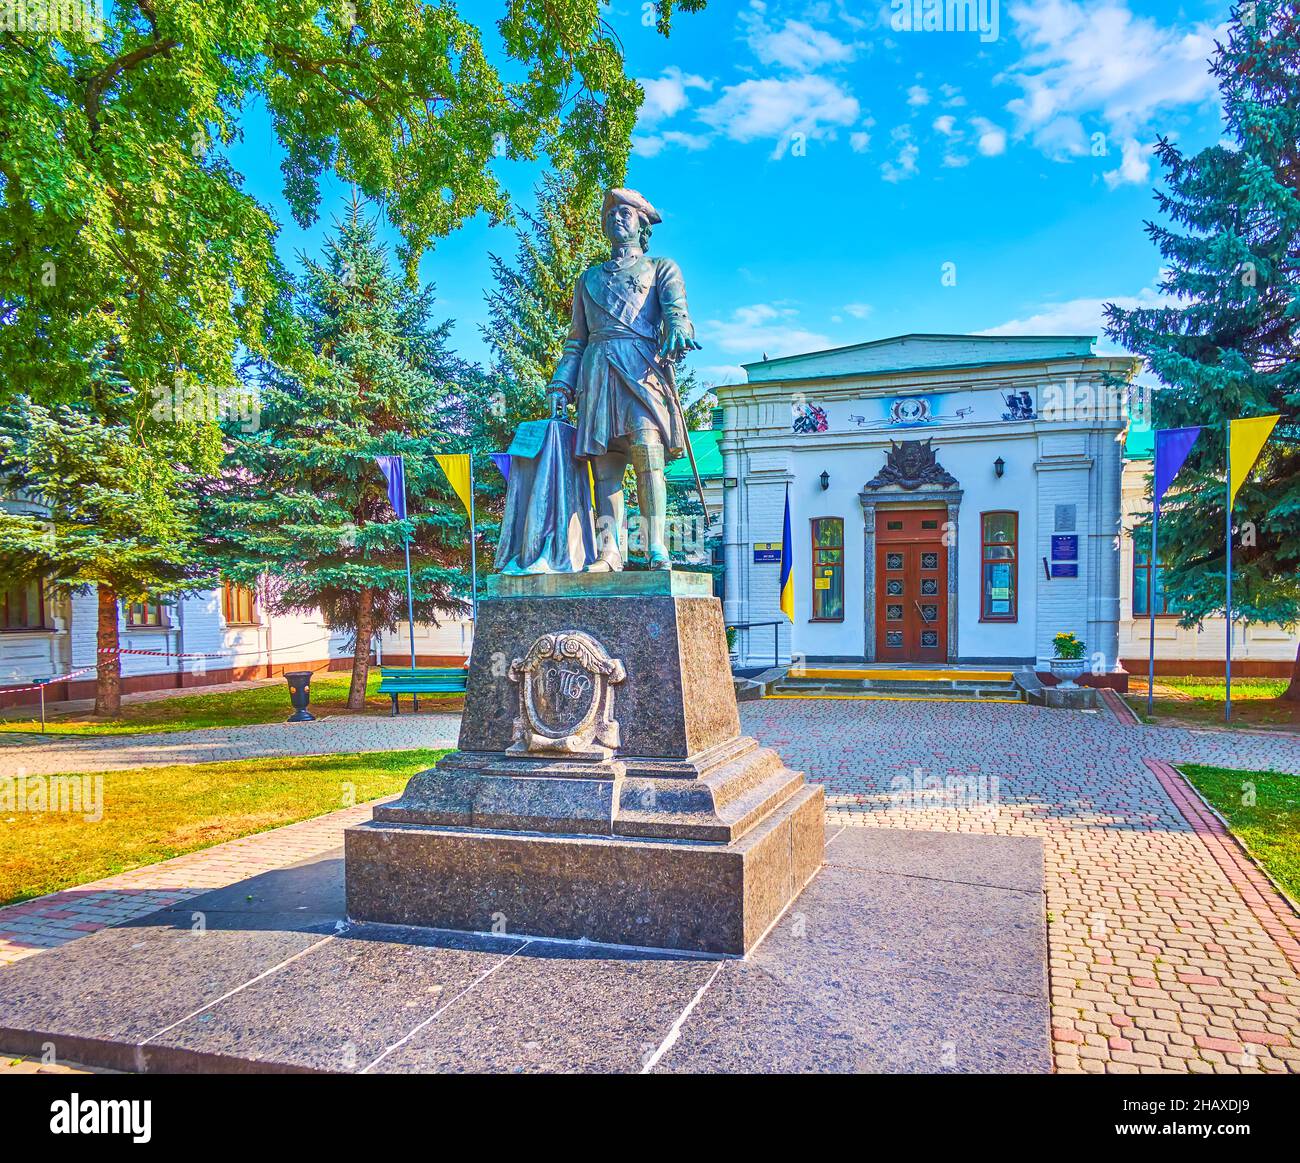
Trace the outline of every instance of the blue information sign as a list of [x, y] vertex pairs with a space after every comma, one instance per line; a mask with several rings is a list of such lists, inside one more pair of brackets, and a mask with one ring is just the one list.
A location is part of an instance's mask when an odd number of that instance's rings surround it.
[[753, 543], [753, 563], [779, 563], [781, 559], [782, 543]]
[[1065, 535], [1053, 535], [1051, 539], [1051, 557], [1053, 561], [1078, 561], [1078, 535], [1069, 534]]
[[1052, 564], [1052, 578], [1078, 578], [1078, 563], [1061, 563], [1057, 562]]

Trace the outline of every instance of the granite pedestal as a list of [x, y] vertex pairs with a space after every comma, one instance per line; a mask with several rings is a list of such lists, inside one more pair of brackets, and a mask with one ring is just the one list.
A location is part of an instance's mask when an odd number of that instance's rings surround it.
[[493, 577], [480, 604], [458, 750], [412, 778], [400, 800], [375, 808], [374, 819], [345, 833], [347, 908], [355, 920], [475, 932], [493, 932], [742, 956], [820, 868], [823, 859], [824, 793], [785, 766], [777, 752], [741, 735], [720, 607], [706, 574], [664, 572]]

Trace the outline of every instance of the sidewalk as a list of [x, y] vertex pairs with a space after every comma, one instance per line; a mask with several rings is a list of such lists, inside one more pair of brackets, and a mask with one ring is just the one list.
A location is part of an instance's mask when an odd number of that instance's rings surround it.
[[117, 770], [148, 766], [231, 761], [252, 758], [355, 753], [373, 751], [455, 747], [459, 732], [460, 714], [444, 712], [424, 712], [393, 717], [381, 715], [330, 715], [309, 723], [273, 723], [148, 735], [25, 737], [21, 739], [0, 735], [0, 777]]
[[0, 967], [106, 927], [122, 923], [201, 894], [341, 847], [343, 828], [368, 820], [377, 800], [304, 821], [259, 833], [0, 909]]

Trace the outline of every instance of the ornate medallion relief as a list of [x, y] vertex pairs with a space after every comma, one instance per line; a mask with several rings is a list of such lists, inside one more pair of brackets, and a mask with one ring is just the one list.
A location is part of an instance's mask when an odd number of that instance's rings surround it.
[[597, 640], [585, 632], [568, 630], [539, 636], [522, 659], [516, 658], [508, 669], [508, 679], [518, 685], [519, 707], [509, 753], [609, 759], [620, 743], [619, 724], [613, 716], [614, 686], [625, 681], [626, 673], [622, 661], [612, 658]]

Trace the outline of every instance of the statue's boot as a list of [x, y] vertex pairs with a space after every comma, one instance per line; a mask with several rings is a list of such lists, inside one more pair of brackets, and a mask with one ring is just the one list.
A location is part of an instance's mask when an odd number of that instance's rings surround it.
[[624, 500], [622, 483], [626, 460], [617, 454], [608, 454], [592, 459], [592, 470], [595, 489], [596, 531], [597, 559], [586, 567], [587, 573], [621, 572], [624, 567], [624, 559], [620, 548], [619, 533], [624, 523]]
[[632, 462], [636, 473], [638, 504], [645, 527], [648, 562], [650, 569], [667, 570], [672, 568], [670, 556], [665, 542], [666, 522], [666, 485], [664, 471], [665, 459], [662, 444], [632, 444]]

